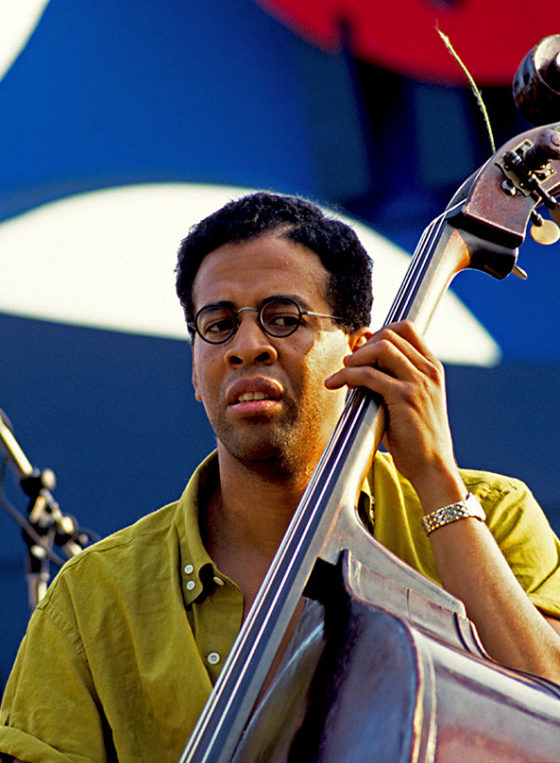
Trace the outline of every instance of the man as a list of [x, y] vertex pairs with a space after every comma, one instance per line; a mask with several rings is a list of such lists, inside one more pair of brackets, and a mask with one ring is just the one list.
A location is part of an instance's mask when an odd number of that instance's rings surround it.
[[[369, 258], [351, 230], [301, 199], [259, 193], [231, 203], [196, 226], [181, 245], [176, 284], [192, 337], [193, 385], [217, 436], [217, 453], [206, 460], [191, 479], [182, 499], [92, 547], [67, 563], [34, 614], [8, 685], [3, 705], [0, 750], [24, 761], [177, 760], [342, 409], [348, 386], [364, 386], [383, 396], [387, 413], [386, 443], [391, 455], [378, 454], [364, 490], [365, 500], [374, 501], [373, 533], [388, 547], [463, 600], [488, 652], [499, 662], [560, 681], [559, 543], [526, 488], [518, 481], [457, 469], [447, 419], [442, 367], [407, 322], [372, 333], [368, 328], [371, 299]], [[466, 493], [478, 493], [487, 515], [487, 523], [473, 500]], [[421, 525], [422, 512], [428, 517], [425, 532]]]

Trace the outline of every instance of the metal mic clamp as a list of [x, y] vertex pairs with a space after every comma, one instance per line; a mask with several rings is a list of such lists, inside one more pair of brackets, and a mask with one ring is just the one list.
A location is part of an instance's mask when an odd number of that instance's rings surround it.
[[45, 594], [50, 578], [50, 561], [60, 565], [65, 561], [52, 551], [54, 543], [61, 548], [68, 558], [78, 554], [89, 540], [99, 540], [98, 536], [90, 531], [81, 529], [73, 517], [63, 514], [50, 491], [54, 489], [56, 482], [55, 474], [49, 468], [41, 471], [33, 468], [14, 436], [8, 417], [0, 409], [0, 448], [17, 474], [21, 488], [29, 499], [28, 518], [24, 518], [21, 514], [4, 502], [4, 506], [22, 528], [23, 536], [28, 549], [27, 564], [27, 575], [30, 606], [32, 610]]

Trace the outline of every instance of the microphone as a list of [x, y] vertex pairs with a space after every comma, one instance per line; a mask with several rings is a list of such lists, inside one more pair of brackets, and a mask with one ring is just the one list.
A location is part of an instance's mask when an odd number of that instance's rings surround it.
[[32, 526], [44, 529], [56, 524], [56, 535], [55, 542], [64, 550], [68, 557], [75, 555], [81, 551], [76, 524], [72, 517], [62, 514], [59, 506], [50, 491], [55, 488], [56, 480], [55, 475], [49, 468], [40, 472], [32, 466], [13, 434], [11, 422], [5, 413], [0, 408], [0, 447], [17, 474], [22, 489], [33, 501], [32, 507], [29, 514], [29, 521]]
[[17, 442], [13, 434], [13, 428], [10, 421], [2, 409], [0, 409], [0, 445], [5, 455], [12, 464], [20, 479], [28, 477], [33, 474], [33, 468]]

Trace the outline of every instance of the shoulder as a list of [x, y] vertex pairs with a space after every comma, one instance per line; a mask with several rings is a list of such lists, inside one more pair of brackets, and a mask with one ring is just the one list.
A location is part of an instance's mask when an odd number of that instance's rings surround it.
[[[460, 471], [468, 491], [474, 493], [479, 499], [486, 513], [488, 525], [499, 543], [508, 536], [519, 539], [523, 536], [524, 543], [531, 534], [530, 528], [534, 527], [534, 536], [547, 536], [551, 531], [547, 518], [528, 487], [524, 482], [516, 478], [488, 471], [461, 468]], [[421, 504], [410, 482], [398, 472], [390, 455], [384, 452], [377, 452], [373, 468], [368, 478], [369, 489], [375, 496], [376, 517], [383, 528], [385, 521], [392, 526], [400, 524], [418, 523], [423, 514]]]
[[[486, 513], [488, 526], [503, 551], [521, 546], [538, 548], [535, 554], [543, 553], [543, 549], [547, 549], [550, 557], [559, 552], [558, 542], [546, 516], [527, 485], [520, 479], [488, 471], [461, 468], [460, 471], [468, 491], [477, 495]], [[382, 528], [389, 527], [388, 532], [397, 526], [416, 527], [423, 513], [420, 502], [412, 486], [397, 470], [390, 455], [381, 451], [376, 456], [372, 473], [368, 478], [375, 495], [376, 518]]]
[[68, 585], [70, 581], [85, 582], [90, 586], [96, 581], [95, 575], [108, 576], [120, 581], [138, 581], [142, 575], [146, 581], [156, 571], [160, 578], [166, 568], [176, 575], [181, 548], [190, 555], [200, 556], [204, 554], [199, 531], [198, 518], [200, 495], [207, 483], [217, 479], [214, 455], [210, 455], [193, 473], [180, 499], [142, 517], [137, 522], [114, 533], [85, 549], [66, 563], [58, 574], [51, 588], [55, 590], [57, 581], [63, 581]]
[[177, 523], [179, 502], [178, 500], [140, 518], [137, 522], [110, 535], [85, 549], [70, 560], [64, 566], [63, 570], [77, 568], [86, 563], [92, 563], [107, 557], [118, 557], [123, 554], [144, 553], [154, 546], [151, 545], [162, 537], [174, 532]]
[[107, 598], [125, 596], [143, 581], [150, 583], [156, 573], [160, 576], [177, 568], [179, 536], [178, 524], [180, 517], [179, 502], [175, 502], [143, 517], [132, 525], [120, 530], [87, 548], [66, 562], [55, 577], [42, 601], [37, 606], [37, 611], [48, 610], [52, 617], [79, 606], [84, 612], [91, 606], [98, 606]]
[[169, 592], [178, 586], [183, 555], [191, 561], [196, 560], [199, 566], [209, 561], [200, 536], [198, 517], [200, 496], [205, 484], [216, 477], [213, 457], [209, 457], [199, 466], [190, 479], [180, 499], [169, 504], [143, 517], [133, 524], [107, 537], [82, 551], [62, 567], [37, 609], [48, 609], [53, 613], [57, 608], [74, 611], [78, 607], [83, 613], [95, 605], [104, 608], [107, 601], [117, 601], [141, 605], [155, 604], [162, 591]]
[[465, 469], [461, 467], [460, 471], [466, 486], [472, 492], [476, 493], [480, 499], [485, 501], [489, 504], [495, 503], [506, 498], [517, 501], [522, 500], [534, 501], [533, 495], [527, 485], [521, 480], [514, 477], [482, 470]]
[[[557, 594], [560, 571], [560, 543], [541, 508], [525, 483], [515, 478], [482, 470], [460, 469], [468, 491], [478, 495], [486, 513], [488, 526], [512, 570], [535, 604], [550, 613], [558, 614]], [[439, 578], [429, 539], [421, 528], [422, 507], [412, 485], [397, 471], [390, 455], [380, 451], [375, 457], [373, 469], [368, 476], [366, 488], [374, 498], [375, 537], [402, 559], [437, 582]]]
[[[483, 470], [460, 468], [460, 472], [468, 490], [476, 494], [479, 498], [490, 510], [499, 503], [505, 500], [514, 503], [525, 501], [532, 506], [537, 504], [528, 486], [522, 481], [517, 478]], [[414, 491], [409, 481], [398, 472], [390, 454], [383, 452], [378, 452], [375, 457], [373, 469], [373, 481], [370, 475], [370, 485], [375, 481], [375, 486], [398, 493], [404, 497], [411, 498]]]

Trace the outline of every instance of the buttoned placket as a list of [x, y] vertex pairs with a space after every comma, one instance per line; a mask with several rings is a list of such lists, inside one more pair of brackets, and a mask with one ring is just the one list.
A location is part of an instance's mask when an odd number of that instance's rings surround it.
[[[183, 583], [187, 610], [198, 607], [197, 616], [191, 620], [191, 625], [199, 624], [199, 632], [194, 634], [212, 682], [216, 680], [241, 624], [242, 608], [242, 594], [230, 581], [222, 579], [215, 571], [203, 583], [203, 576], [191, 561], [183, 565]], [[218, 628], [211, 629], [204, 621], [213, 622], [221, 618], [225, 620]], [[231, 615], [232, 607], [239, 610], [238, 622], [232, 622]]]

